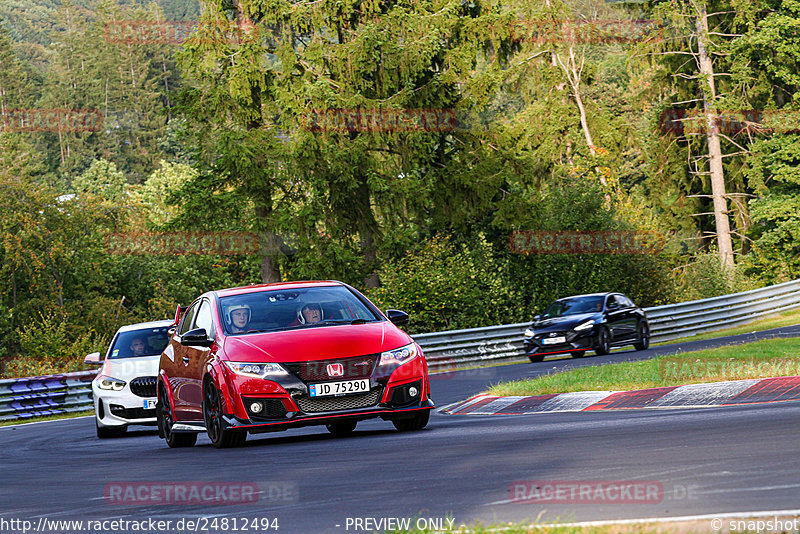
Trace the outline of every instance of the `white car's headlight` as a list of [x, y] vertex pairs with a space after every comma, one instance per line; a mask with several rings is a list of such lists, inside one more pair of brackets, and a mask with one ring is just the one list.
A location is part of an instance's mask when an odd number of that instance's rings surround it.
[[524, 337], [529, 338], [534, 337], [535, 333], [534, 332], [531, 328], [527, 328], [524, 332]]
[[120, 391], [125, 388], [126, 382], [109, 376], [101, 375], [96, 378], [97, 384], [100, 389], [107, 390], [116, 391]]
[[382, 352], [380, 359], [380, 365], [388, 365], [395, 364], [402, 365], [412, 360], [418, 356], [419, 352], [416, 343], [412, 343], [405, 346], [393, 350]]
[[228, 362], [224, 363], [232, 372], [239, 375], [248, 377], [269, 379], [287, 376], [288, 373], [281, 365], [273, 363]]
[[584, 331], [590, 329], [594, 326], [595, 322], [594, 320], [589, 320], [573, 328], [574, 331]]

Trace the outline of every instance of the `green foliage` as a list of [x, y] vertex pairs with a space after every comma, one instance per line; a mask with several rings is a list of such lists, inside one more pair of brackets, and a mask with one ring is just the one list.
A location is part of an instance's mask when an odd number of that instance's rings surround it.
[[54, 370], [65, 371], [81, 370], [83, 358], [93, 351], [103, 350], [108, 341], [93, 331], [84, 331], [77, 335], [71, 335], [68, 331], [66, 317], [51, 313], [40, 313], [36, 320], [22, 326], [17, 331], [24, 354], [22, 358], [12, 360], [6, 364], [5, 372], [6, 376], [27, 376], [50, 373]]
[[103, 199], [115, 202], [121, 201], [126, 191], [127, 182], [123, 173], [119, 172], [115, 164], [104, 159], [100, 159], [92, 162], [88, 169], [72, 181], [72, 187], [79, 193], [90, 193]]
[[470, 244], [456, 244], [448, 237], [435, 237], [425, 242], [415, 251], [410, 251], [402, 260], [385, 262], [379, 273], [383, 285], [367, 293], [382, 309], [391, 308], [403, 309], [411, 315], [409, 330], [413, 332], [425, 332], [509, 323], [524, 320], [517, 308], [519, 297], [507, 274], [507, 263], [495, 254], [491, 245], [480, 235]]

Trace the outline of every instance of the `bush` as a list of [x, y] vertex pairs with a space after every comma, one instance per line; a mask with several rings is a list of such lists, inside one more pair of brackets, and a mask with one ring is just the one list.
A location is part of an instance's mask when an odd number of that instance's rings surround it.
[[87, 354], [105, 348], [107, 338], [99, 336], [92, 330], [84, 332], [76, 336], [68, 333], [70, 328], [65, 318], [53, 312], [39, 314], [38, 320], [17, 329], [21, 346], [24, 351], [23, 355], [6, 362], [3, 374], [7, 377], [29, 376], [79, 370], [83, 369], [83, 360]]
[[506, 261], [498, 257], [483, 235], [479, 235], [472, 243], [455, 245], [448, 236], [435, 237], [426, 241], [416, 250], [399, 260], [386, 262], [378, 272], [382, 286], [367, 293], [382, 308], [398, 308], [408, 312], [411, 317], [409, 331], [413, 333], [458, 329], [509, 323], [516, 317], [516, 308], [518, 304], [518, 292], [508, 281]]

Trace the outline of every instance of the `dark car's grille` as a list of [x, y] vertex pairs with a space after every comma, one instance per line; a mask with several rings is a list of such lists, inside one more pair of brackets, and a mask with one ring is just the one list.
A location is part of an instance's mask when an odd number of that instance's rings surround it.
[[[329, 360], [310, 361], [299, 363], [287, 363], [283, 365], [303, 381], [307, 382], [327, 380], [352, 379], [358, 379], [369, 378], [372, 374], [379, 356], [378, 354], [374, 354], [357, 357], [335, 359]], [[330, 375], [328, 372], [328, 364], [342, 364], [343, 375]]]
[[135, 395], [147, 398], [152, 397], [156, 397], [157, 377], [153, 376], [148, 376], [144, 377], [138, 377], [130, 381], [130, 386], [131, 392]]
[[112, 404], [108, 407], [113, 415], [126, 419], [131, 419], [156, 418], [156, 409], [132, 408], [125, 408], [119, 405]]
[[336, 397], [311, 398], [306, 396], [300, 396], [293, 398], [304, 413], [312, 413], [349, 410], [374, 406], [378, 403], [382, 389], [376, 388], [369, 392], [361, 394], [355, 395]]

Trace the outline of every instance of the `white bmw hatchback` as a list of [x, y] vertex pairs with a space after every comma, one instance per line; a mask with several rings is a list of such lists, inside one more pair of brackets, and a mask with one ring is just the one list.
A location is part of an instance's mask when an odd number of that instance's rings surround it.
[[92, 387], [97, 434], [98, 438], [109, 438], [124, 434], [129, 425], [156, 425], [156, 388], [160, 356], [169, 341], [169, 329], [174, 325], [174, 321], [164, 320], [123, 326], [116, 333], [104, 357], [99, 353], [92, 353], [85, 358], [86, 363], [103, 364], [92, 383]]

